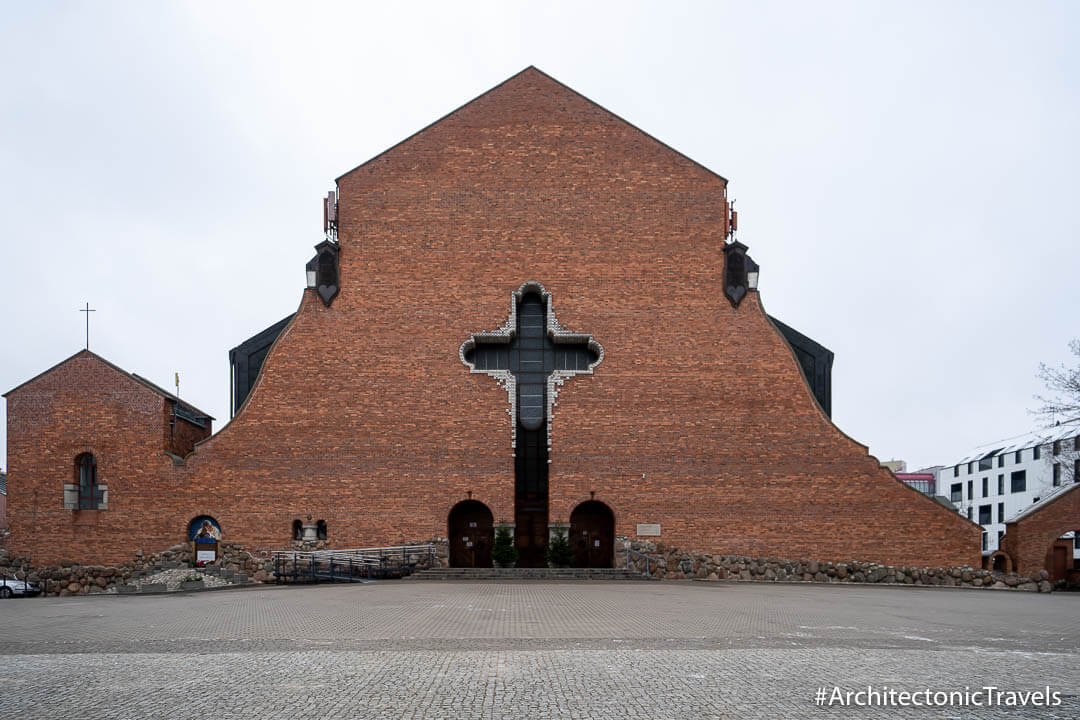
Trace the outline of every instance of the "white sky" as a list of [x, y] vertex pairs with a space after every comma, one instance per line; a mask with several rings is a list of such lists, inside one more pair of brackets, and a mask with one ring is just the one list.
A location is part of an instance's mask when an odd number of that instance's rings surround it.
[[305, 3], [5, 2], [0, 19], [0, 392], [5, 392], [83, 347], [83, 302], [92, 303], [91, 350], [168, 388], [179, 370], [182, 396], [218, 418], [218, 430], [228, 418], [228, 349], [296, 309], [304, 282], [303, 266], [322, 237], [320, 200], [335, 178], [531, 63], [730, 180], [740, 217], [740, 236], [762, 267], [761, 293], [768, 311], [834, 351], [833, 418], [880, 459], [903, 458], [912, 466], [954, 462], [975, 445], [1031, 429], [1038, 362], [1068, 361], [1067, 341], [1080, 334], [1076, 239], [1078, 232], [1078, 4], [1064, 2], [742, 3]]

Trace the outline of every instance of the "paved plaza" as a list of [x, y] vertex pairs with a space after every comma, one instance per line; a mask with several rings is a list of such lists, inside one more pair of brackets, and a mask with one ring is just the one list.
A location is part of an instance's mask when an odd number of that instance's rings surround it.
[[[188, 594], [31, 599], [0, 602], [0, 709], [12, 718], [603, 718], [815, 717], [1014, 718], [1080, 718], [1080, 595], [885, 587], [671, 582], [471, 583], [388, 581], [357, 585], [242, 589]], [[1006, 691], [1060, 692], [1060, 706], [1047, 708], [817, 706], [818, 688], [842, 690], [964, 691], [990, 685]]]

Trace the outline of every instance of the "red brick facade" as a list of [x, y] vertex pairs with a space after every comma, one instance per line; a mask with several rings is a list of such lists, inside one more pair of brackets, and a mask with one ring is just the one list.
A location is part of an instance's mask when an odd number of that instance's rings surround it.
[[[1002, 548], [1012, 561], [1013, 568], [1018, 574], [1026, 575], [1043, 570], [1051, 571], [1052, 580], [1062, 579], [1053, 572], [1050, 554], [1051, 548], [1061, 536], [1068, 532], [1080, 531], [1080, 485], [1071, 485], [1051, 499], [1047, 499], [1044, 505], [1028, 511], [1012, 522], [1007, 523]], [[1072, 567], [1071, 539], [1068, 543], [1068, 570]]]
[[[564, 328], [592, 334], [605, 353], [593, 375], [570, 378], [560, 390], [551, 423], [550, 523], [566, 523], [575, 505], [594, 497], [614, 510], [617, 535], [635, 537], [637, 523], [660, 523], [663, 543], [703, 552], [937, 566], [979, 563], [980, 528], [902, 484], [829, 421], [815, 401], [785, 340], [767, 318], [756, 291], [734, 309], [721, 290], [727, 206], [726, 181], [532, 68], [339, 179], [340, 293], [328, 308], [308, 289], [296, 315], [276, 342], [246, 403], [232, 422], [176, 467], [161, 449], [161, 398], [127, 385], [83, 355], [8, 395], [11, 547], [44, 563], [68, 559], [110, 563], [181, 541], [190, 518], [206, 513], [220, 521], [224, 539], [258, 549], [286, 546], [294, 519], [325, 519], [335, 547], [378, 545], [446, 536], [449, 509], [468, 496], [487, 504], [497, 522], [514, 519], [514, 463], [507, 393], [488, 376], [468, 373], [457, 352], [470, 333], [493, 330], [508, 318], [512, 293], [530, 279], [542, 283]], [[100, 455], [111, 503], [92, 524], [63, 509], [58, 488], [70, 475], [73, 458], [88, 447]]]
[[[135, 550], [145, 543], [156, 550], [180, 541], [165, 514], [177, 507], [173, 502], [182, 478], [169, 472], [174, 462], [164, 452], [184, 443], [170, 440], [171, 402], [160, 390], [114, 366], [89, 351], [83, 351], [7, 393], [9, 485], [9, 514], [11, 535], [6, 546], [17, 554], [29, 555], [38, 565], [70, 560], [99, 563], [130, 561]], [[79, 483], [77, 459], [87, 452], [95, 458], [98, 483], [108, 488], [107, 510], [69, 510], [64, 506], [64, 486]], [[180, 435], [194, 439], [208, 438], [212, 427], [195, 428], [180, 420]]]

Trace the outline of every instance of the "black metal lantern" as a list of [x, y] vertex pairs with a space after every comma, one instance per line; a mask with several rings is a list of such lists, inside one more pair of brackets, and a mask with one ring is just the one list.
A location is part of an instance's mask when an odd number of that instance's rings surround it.
[[325, 305], [329, 307], [333, 299], [339, 292], [338, 261], [339, 247], [336, 243], [326, 240], [315, 246], [316, 254], [306, 265], [307, 287], [314, 288]]
[[725, 295], [734, 307], [738, 306], [748, 290], [756, 290], [758, 285], [759, 266], [746, 252], [748, 247], [738, 241], [734, 241], [724, 246], [725, 260], [724, 283], [724, 291]]

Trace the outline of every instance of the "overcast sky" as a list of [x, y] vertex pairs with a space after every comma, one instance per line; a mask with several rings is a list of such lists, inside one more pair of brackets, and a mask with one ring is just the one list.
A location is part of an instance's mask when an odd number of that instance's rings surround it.
[[309, 3], [5, 2], [0, 23], [0, 391], [5, 392], [74, 353], [84, 345], [84, 301], [92, 305], [90, 349], [168, 388], [179, 371], [182, 396], [224, 422], [228, 421], [228, 349], [295, 310], [304, 284], [304, 265], [322, 237], [320, 201], [336, 177], [531, 64], [727, 178], [740, 215], [740, 237], [762, 267], [760, 288], [767, 311], [833, 350], [833, 419], [881, 460], [903, 458], [912, 466], [955, 462], [974, 446], [1031, 429], [1038, 363], [1069, 361], [1067, 341], [1080, 334], [1078, 236], [1078, 4], [1042, 2], [750, 3]]

